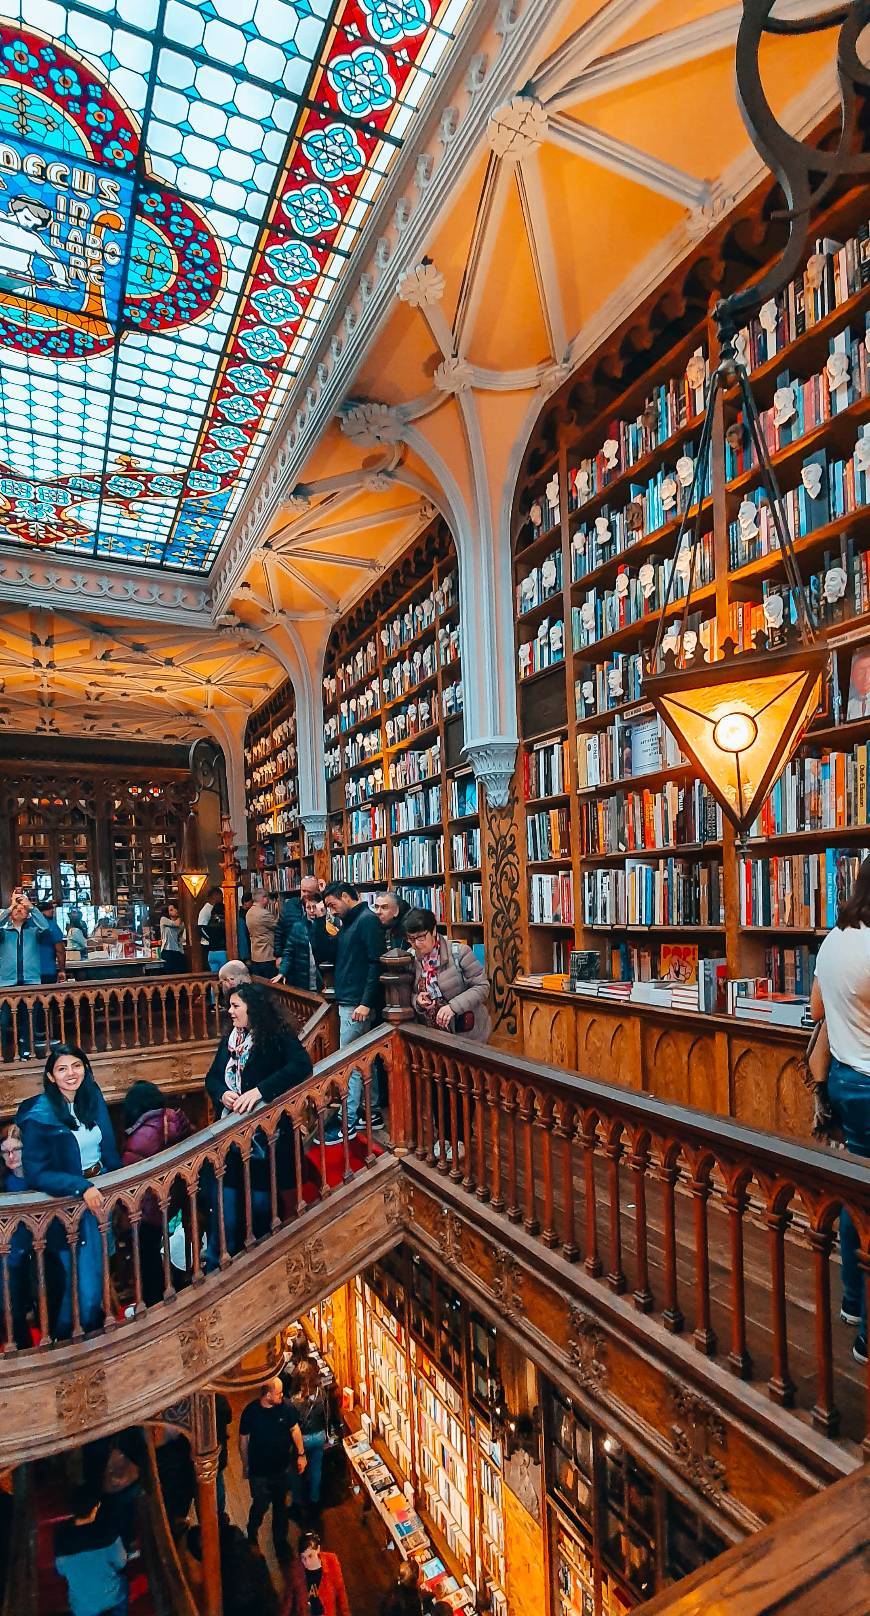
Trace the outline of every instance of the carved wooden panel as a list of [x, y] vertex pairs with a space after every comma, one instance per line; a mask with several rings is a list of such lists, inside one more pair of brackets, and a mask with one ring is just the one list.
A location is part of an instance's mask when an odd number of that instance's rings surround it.
[[490, 807], [484, 789], [479, 791], [481, 827], [483, 908], [487, 970], [491, 984], [489, 1006], [493, 1025], [492, 1042], [503, 1047], [517, 1049], [521, 1031], [519, 1005], [513, 985], [515, 978], [527, 965], [527, 912], [524, 861], [525, 832], [523, 808], [512, 783], [507, 807]]
[[810, 1096], [801, 1079], [796, 1051], [775, 1043], [735, 1036], [731, 1041], [732, 1085], [734, 1113], [739, 1120], [806, 1142], [811, 1138], [813, 1109]]
[[643, 1087], [636, 1025], [628, 1018], [623, 1018], [618, 1007], [611, 1008], [598, 1002], [592, 1010], [581, 1004], [577, 1005], [575, 1011], [577, 1023], [577, 1069], [581, 1074], [638, 1089]]
[[691, 1105], [724, 1115], [728, 1112], [727, 1047], [723, 1040], [721, 1051], [717, 1046], [717, 1037], [694, 1027], [674, 1026], [659, 1020], [640, 1018], [645, 1090], [659, 1098], [677, 1104]]
[[573, 1069], [577, 1067], [576, 1024], [575, 1006], [571, 1003], [555, 1004], [548, 1000], [541, 1000], [533, 1003], [523, 1002], [523, 1047], [526, 1058]]

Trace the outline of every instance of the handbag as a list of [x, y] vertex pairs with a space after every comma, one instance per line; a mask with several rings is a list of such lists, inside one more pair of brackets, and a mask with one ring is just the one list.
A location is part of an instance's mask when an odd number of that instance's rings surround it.
[[841, 1144], [843, 1140], [842, 1132], [834, 1118], [828, 1091], [827, 1080], [830, 1062], [830, 1049], [826, 1021], [822, 1019], [814, 1024], [805, 1052], [800, 1060], [799, 1069], [803, 1083], [813, 1097], [813, 1114], [812, 1137], [828, 1144]]

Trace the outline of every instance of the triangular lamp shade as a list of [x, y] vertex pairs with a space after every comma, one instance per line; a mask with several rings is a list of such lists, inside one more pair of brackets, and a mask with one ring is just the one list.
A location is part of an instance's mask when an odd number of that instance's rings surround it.
[[757, 816], [764, 799], [797, 746], [806, 725], [818, 707], [827, 652], [815, 649], [768, 651], [696, 666], [644, 680], [644, 695], [652, 701], [687, 756], [739, 831], [746, 831]]
[[192, 809], [184, 825], [181, 856], [178, 871], [179, 876], [193, 897], [198, 897], [208, 878], [208, 868], [201, 849], [198, 818]]

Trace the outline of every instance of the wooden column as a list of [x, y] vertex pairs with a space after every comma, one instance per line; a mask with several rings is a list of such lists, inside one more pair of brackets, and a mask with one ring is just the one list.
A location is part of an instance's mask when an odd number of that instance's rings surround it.
[[192, 1447], [197, 1489], [197, 1514], [200, 1528], [203, 1577], [202, 1616], [223, 1616], [219, 1518], [217, 1499], [217, 1481], [220, 1451], [217, 1434], [215, 1400], [214, 1392], [204, 1391], [193, 1394], [193, 1438]]
[[229, 815], [224, 814], [221, 819], [222, 889], [225, 913], [226, 949], [228, 959], [238, 958], [238, 887], [240, 868], [235, 852], [232, 824]]

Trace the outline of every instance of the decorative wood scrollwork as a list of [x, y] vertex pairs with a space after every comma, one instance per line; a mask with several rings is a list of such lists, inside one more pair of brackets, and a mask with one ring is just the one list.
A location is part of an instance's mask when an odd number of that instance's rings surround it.
[[220, 1306], [215, 1306], [206, 1313], [198, 1316], [186, 1327], [178, 1331], [178, 1343], [183, 1367], [195, 1375], [207, 1368], [213, 1356], [221, 1351], [225, 1345]]
[[525, 1310], [522, 1273], [513, 1255], [502, 1247], [495, 1246], [496, 1270], [492, 1278], [490, 1286], [493, 1296], [502, 1309], [506, 1317], [510, 1318], [518, 1314], [524, 1315]]
[[609, 1377], [607, 1358], [607, 1339], [605, 1333], [592, 1316], [579, 1307], [575, 1302], [569, 1306], [567, 1347], [579, 1386], [591, 1391], [601, 1391], [606, 1387]]
[[714, 1449], [724, 1452], [727, 1446], [726, 1424], [713, 1405], [681, 1383], [671, 1382], [669, 1388], [673, 1410], [679, 1422], [671, 1426], [671, 1446], [688, 1479], [707, 1497], [714, 1501], [727, 1489], [725, 1462], [715, 1456]]
[[323, 1243], [319, 1238], [313, 1238], [305, 1243], [299, 1252], [286, 1259], [285, 1271], [288, 1288], [292, 1296], [301, 1295], [314, 1283], [326, 1277], [328, 1270]]
[[93, 1368], [82, 1373], [60, 1380], [55, 1388], [56, 1410], [61, 1427], [68, 1431], [77, 1430], [86, 1431], [95, 1420], [103, 1418], [109, 1411], [107, 1375], [103, 1368]]
[[507, 807], [499, 808], [484, 804], [485, 848], [489, 908], [487, 946], [491, 985], [490, 1008], [494, 1031], [501, 1027], [512, 1036], [518, 1030], [518, 1008], [513, 984], [521, 968], [520, 856], [517, 826], [517, 803], [515, 789], [511, 787]]

